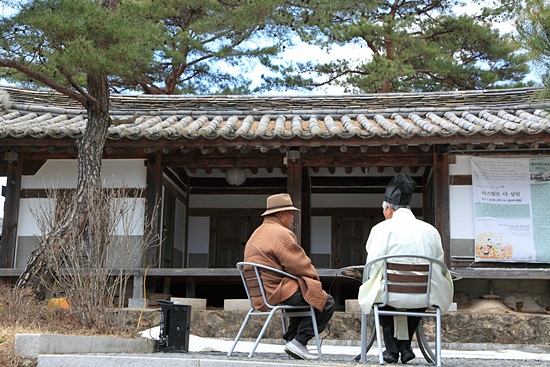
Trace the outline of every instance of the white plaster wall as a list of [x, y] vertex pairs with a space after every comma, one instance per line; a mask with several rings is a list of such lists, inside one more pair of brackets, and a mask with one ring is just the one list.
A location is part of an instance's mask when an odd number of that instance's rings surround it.
[[[456, 158], [455, 159], [455, 163], [449, 165], [449, 171], [450, 175], [470, 175], [471, 173], [471, 156], [457, 155], [456, 155], [452, 157]], [[452, 181], [451, 184], [452, 186]]]
[[117, 221], [116, 234], [121, 235], [136, 236], [143, 235], [145, 223], [145, 198], [128, 198], [126, 199], [116, 199], [113, 204], [114, 206], [120, 214], [116, 219]]
[[175, 217], [175, 221], [176, 225], [174, 231], [174, 247], [180, 251], [184, 252], [185, 233], [185, 224], [184, 220], [185, 214], [185, 208], [183, 204], [180, 200], [176, 200]]
[[[54, 209], [49, 206], [53, 205], [52, 200], [35, 198], [31, 199], [20, 199], [20, 205], [18, 223], [18, 236], [37, 236], [41, 235], [37, 222], [36, 216], [42, 218], [46, 215], [51, 215], [52, 209]], [[142, 235], [144, 226], [145, 200], [140, 198], [135, 199], [117, 199], [115, 204], [117, 209], [121, 209], [125, 208], [124, 214], [117, 217], [117, 222], [116, 233], [120, 235]]]
[[331, 254], [331, 217], [311, 217], [311, 252], [317, 254]]
[[206, 254], [208, 253], [209, 245], [209, 229], [210, 217], [190, 217], [189, 220], [189, 253]]
[[[58, 188], [75, 188], [77, 180], [77, 160], [48, 160], [34, 175], [30, 176], [26, 175], [22, 177], [22, 189], [41, 189], [53, 187]], [[146, 186], [146, 168], [143, 160], [138, 159], [130, 160], [102, 160], [102, 178], [104, 187], [122, 187], [125, 185], [129, 187], [138, 187], [142, 188]]]
[[[77, 160], [49, 160], [33, 175], [22, 175], [22, 189], [69, 188], [75, 188], [77, 180]], [[143, 161], [139, 159], [129, 160], [102, 160], [102, 178], [104, 187], [131, 187], [144, 188], [146, 184], [146, 168]], [[21, 199], [18, 227], [18, 236], [27, 236], [40, 235], [40, 231], [37, 225], [35, 217], [31, 212], [38, 213], [48, 209], [49, 204], [47, 199]], [[125, 217], [120, 217], [117, 227], [117, 233], [122, 234], [139, 235], [143, 234], [144, 218], [144, 199], [127, 199], [124, 205], [133, 211], [127, 213]], [[123, 205], [119, 202], [119, 209]]]
[[474, 230], [474, 218], [473, 195], [472, 186], [468, 185], [469, 186], [451, 186], [450, 189], [450, 233], [451, 239], [472, 239], [475, 237]]
[[33, 199], [20, 198], [20, 204], [18, 222], [18, 236], [26, 236], [41, 235], [41, 234], [36, 222], [35, 215], [40, 215], [45, 212], [51, 211], [52, 200], [35, 198]]
[[[38, 199], [40, 198], [27, 199], [21, 198], [20, 203], [17, 240], [15, 252], [16, 254], [15, 259], [16, 267], [24, 267], [28, 261], [30, 254], [38, 243], [42, 233], [38, 225], [37, 218], [47, 218], [52, 216], [54, 201], [49, 199]], [[113, 203], [118, 212], [125, 207], [124, 214], [117, 216], [116, 235], [139, 236], [143, 234], [144, 222], [144, 199], [138, 198], [136, 199], [116, 199], [117, 203]], [[133, 254], [134, 258], [132, 264], [138, 264], [138, 258], [137, 251], [126, 248], [127, 254]]]
[[[475, 237], [474, 224], [473, 186], [471, 185], [453, 185], [451, 180], [449, 191], [450, 203], [449, 201], [450, 215], [450, 233], [451, 239], [472, 239]], [[449, 166], [449, 172], [451, 176], [456, 175], [471, 175], [471, 156], [455, 156], [455, 163]]]

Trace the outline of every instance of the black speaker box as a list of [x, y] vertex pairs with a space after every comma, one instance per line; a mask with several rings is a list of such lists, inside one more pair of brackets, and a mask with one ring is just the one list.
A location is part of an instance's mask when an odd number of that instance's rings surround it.
[[181, 351], [188, 352], [189, 346], [189, 341], [191, 314], [191, 305], [166, 304], [161, 304], [161, 312], [159, 350], [162, 351]]

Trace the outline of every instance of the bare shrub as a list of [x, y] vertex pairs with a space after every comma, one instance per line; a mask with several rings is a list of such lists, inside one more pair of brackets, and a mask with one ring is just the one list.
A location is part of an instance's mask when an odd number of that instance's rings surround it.
[[[114, 312], [113, 307], [121, 308], [125, 305], [129, 278], [133, 275], [134, 269], [142, 267], [142, 255], [148, 248], [157, 244], [157, 234], [152, 231], [155, 218], [146, 218], [141, 189], [113, 188], [115, 189], [91, 189], [86, 196], [88, 210], [80, 221], [85, 228], [76, 225], [67, 227], [59, 240], [65, 243], [52, 244], [46, 248], [43, 255], [47, 262], [48, 279], [54, 279], [47, 286], [51, 294], [61, 294], [66, 297], [70, 305], [69, 311], [83, 327], [104, 334], [110, 334], [114, 330], [123, 330], [129, 326], [127, 312]], [[43, 237], [53, 230], [71, 205], [75, 197], [71, 191], [49, 190], [47, 202], [41, 202], [37, 208], [31, 209]]]

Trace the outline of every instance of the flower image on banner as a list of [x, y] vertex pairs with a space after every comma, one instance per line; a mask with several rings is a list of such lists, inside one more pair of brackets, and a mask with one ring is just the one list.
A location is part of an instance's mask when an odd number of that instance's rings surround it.
[[478, 259], [489, 260], [508, 260], [512, 259], [513, 251], [512, 245], [506, 236], [501, 234], [497, 234], [490, 232], [485, 232], [477, 235], [475, 241], [475, 257]]

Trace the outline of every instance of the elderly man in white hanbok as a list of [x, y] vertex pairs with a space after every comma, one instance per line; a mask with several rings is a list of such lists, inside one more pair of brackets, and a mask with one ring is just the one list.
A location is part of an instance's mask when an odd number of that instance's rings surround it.
[[[383, 206], [383, 210], [386, 220], [373, 227], [368, 238], [366, 246], [368, 262], [385, 255], [395, 255], [404, 254], [429, 256], [443, 261], [444, 255], [440, 236], [437, 230], [431, 225], [415, 218], [409, 206], [410, 200], [416, 184], [410, 176], [398, 173], [387, 186]], [[405, 363], [415, 358], [411, 345], [411, 340], [421, 319], [417, 317], [401, 317], [381, 316], [381, 321], [385, 343], [384, 360], [388, 363], [396, 363], [401, 355], [401, 362]], [[358, 300], [363, 312], [367, 313], [371, 311], [373, 303], [381, 301], [382, 287], [382, 270], [379, 266], [371, 268], [370, 277], [360, 288]], [[448, 310], [453, 298], [453, 284], [449, 273], [445, 276], [440, 270], [432, 274], [432, 284], [430, 298], [434, 304], [440, 307], [443, 314]], [[394, 308], [424, 311], [425, 303], [425, 296], [421, 295], [397, 295], [389, 299], [389, 308]]]

